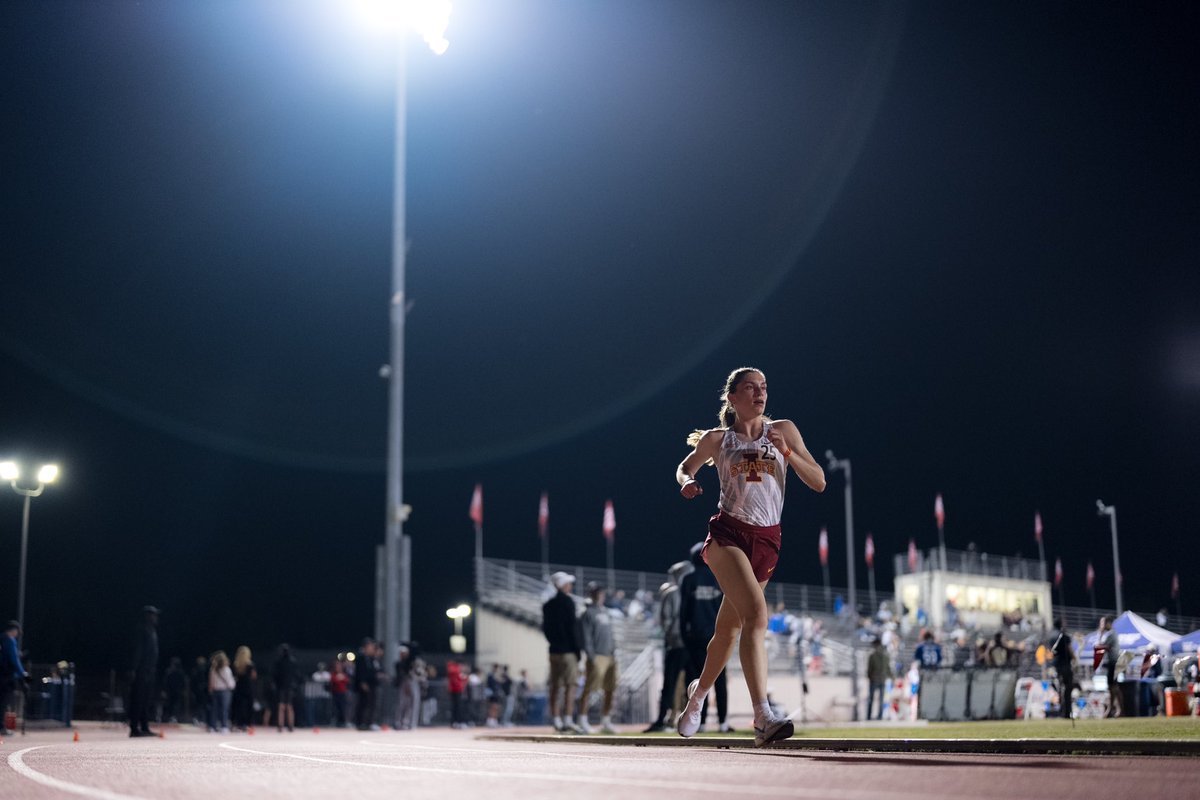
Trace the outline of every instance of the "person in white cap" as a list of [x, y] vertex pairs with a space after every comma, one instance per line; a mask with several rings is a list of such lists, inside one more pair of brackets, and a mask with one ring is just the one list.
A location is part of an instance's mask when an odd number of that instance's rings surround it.
[[[561, 733], [584, 733], [583, 729], [573, 719], [578, 668], [581, 647], [574, 599], [570, 595], [576, 578], [572, 574], [560, 571], [550, 577], [557, 591], [543, 606], [543, 631], [549, 644], [549, 657], [550, 665], [548, 685], [549, 710], [555, 730]], [[559, 703], [560, 690], [563, 699]]]
[[738, 643], [741, 661], [754, 712], [755, 744], [760, 746], [789, 737], [795, 732], [792, 721], [773, 712], [767, 695], [767, 661], [765, 642], [768, 611], [763, 591], [777, 564], [781, 538], [780, 523], [787, 470], [789, 466], [809, 488], [821, 493], [826, 485], [824, 473], [805, 446], [797, 426], [791, 421], [766, 418], [767, 382], [762, 371], [743, 366], [730, 374], [721, 395], [718, 429], [694, 431], [686, 440], [693, 449], [677, 467], [676, 476], [683, 497], [690, 500], [704, 493], [695, 476], [704, 464], [714, 464], [721, 480], [718, 513], [709, 520], [709, 532], [702, 549], [704, 561], [711, 568], [724, 595], [701, 675], [688, 686], [688, 702], [675, 723], [680, 736], [693, 737], [700, 727], [702, 704]]

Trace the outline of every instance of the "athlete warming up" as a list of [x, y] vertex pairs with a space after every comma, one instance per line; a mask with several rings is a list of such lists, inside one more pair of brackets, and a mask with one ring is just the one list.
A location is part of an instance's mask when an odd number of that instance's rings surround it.
[[702, 553], [724, 594], [700, 677], [688, 686], [688, 702], [676, 722], [678, 734], [691, 738], [699, 728], [703, 701], [729, 659], [740, 632], [740, 658], [754, 712], [755, 742], [757, 747], [792, 736], [794, 730], [792, 721], [772, 714], [767, 697], [767, 659], [764, 636], [769, 615], [763, 590], [776, 568], [781, 540], [780, 520], [788, 465], [813, 491], [822, 492], [826, 484], [823, 471], [806, 448], [797, 426], [789, 420], [772, 420], [765, 416], [768, 383], [762, 371], [741, 367], [730, 374], [723, 390], [718, 429], [693, 431], [687, 442], [694, 448], [678, 467], [676, 475], [683, 497], [690, 500], [704, 492], [695, 475], [704, 464], [714, 464], [720, 476], [720, 496], [717, 514], [712, 517]]

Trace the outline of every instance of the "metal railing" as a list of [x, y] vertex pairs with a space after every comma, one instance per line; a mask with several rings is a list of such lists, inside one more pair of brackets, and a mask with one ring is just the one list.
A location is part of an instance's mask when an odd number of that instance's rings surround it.
[[893, 557], [894, 575], [913, 574], [936, 569], [957, 573], [1038, 581], [1048, 581], [1046, 564], [1037, 560], [1014, 556], [998, 555], [975, 551], [946, 550], [939, 552], [938, 547], [923, 551], [918, 551], [912, 564], [906, 554], [898, 554]]

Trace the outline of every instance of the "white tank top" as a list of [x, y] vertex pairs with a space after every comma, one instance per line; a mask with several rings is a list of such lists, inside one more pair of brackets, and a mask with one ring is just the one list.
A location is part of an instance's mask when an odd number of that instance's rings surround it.
[[764, 422], [761, 436], [752, 442], [732, 430], [725, 430], [715, 461], [720, 478], [721, 489], [719, 508], [739, 520], [751, 525], [764, 527], [778, 525], [781, 520], [787, 464], [767, 436], [770, 423]]

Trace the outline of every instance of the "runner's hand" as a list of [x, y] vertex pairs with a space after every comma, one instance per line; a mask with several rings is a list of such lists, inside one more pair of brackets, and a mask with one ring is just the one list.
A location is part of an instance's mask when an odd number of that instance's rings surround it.
[[680, 494], [686, 499], [691, 499], [699, 495], [703, 494], [703, 490], [699, 483], [693, 479], [681, 485]]

